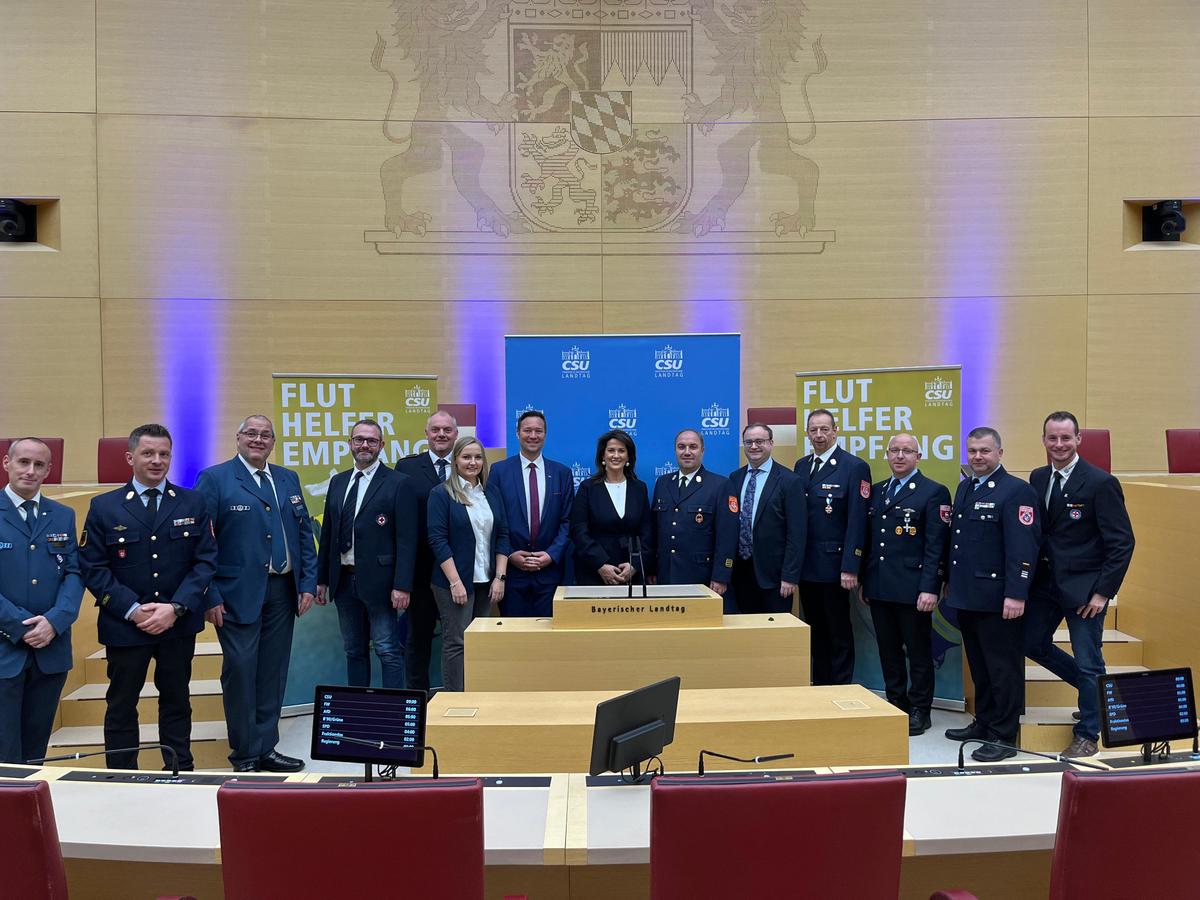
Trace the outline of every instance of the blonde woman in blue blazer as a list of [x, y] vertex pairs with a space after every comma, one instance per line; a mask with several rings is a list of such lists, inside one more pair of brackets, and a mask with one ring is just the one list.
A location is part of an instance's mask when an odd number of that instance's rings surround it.
[[429, 494], [427, 514], [428, 539], [436, 565], [433, 570], [431, 586], [443, 624], [443, 687], [449, 691], [464, 691], [463, 636], [472, 619], [487, 614], [492, 602], [503, 600], [508, 559], [511, 552], [506, 514], [498, 485], [488, 483], [488, 466], [482, 444], [475, 437], [462, 437], [456, 441], [451, 456], [451, 476]]

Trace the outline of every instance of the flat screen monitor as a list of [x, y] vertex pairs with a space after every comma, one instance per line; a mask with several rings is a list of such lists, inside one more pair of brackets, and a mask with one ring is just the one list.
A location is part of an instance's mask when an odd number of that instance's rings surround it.
[[1197, 730], [1193, 686], [1190, 668], [1176, 668], [1103, 675], [1098, 680], [1103, 744], [1108, 747], [1115, 747], [1153, 744], [1193, 738]]
[[589, 773], [592, 777], [605, 772], [620, 772], [633, 768], [635, 777], [640, 776], [640, 765], [658, 754], [673, 741], [681, 679], [675, 676], [597, 704]]
[[361, 687], [318, 685], [315, 690], [311, 751], [311, 758], [315, 760], [421, 768], [424, 764], [426, 713], [426, 695], [424, 691]]

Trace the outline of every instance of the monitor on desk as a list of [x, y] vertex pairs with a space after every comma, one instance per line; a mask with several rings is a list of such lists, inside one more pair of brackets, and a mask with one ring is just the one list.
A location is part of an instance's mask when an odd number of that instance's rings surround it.
[[597, 704], [589, 774], [595, 776], [605, 772], [619, 773], [628, 769], [633, 771], [634, 781], [641, 777], [641, 765], [654, 757], [673, 741], [681, 678], [675, 676]]
[[311, 758], [315, 760], [419, 768], [424, 765], [426, 713], [426, 695], [424, 691], [361, 687], [318, 685], [315, 690], [311, 751]]
[[1194, 694], [1190, 667], [1103, 675], [1098, 679], [1101, 719], [1102, 742], [1107, 747], [1150, 745], [1195, 738], [1197, 730]]

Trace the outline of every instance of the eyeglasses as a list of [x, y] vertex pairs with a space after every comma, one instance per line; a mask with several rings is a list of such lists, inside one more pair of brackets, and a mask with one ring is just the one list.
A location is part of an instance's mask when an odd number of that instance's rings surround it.
[[763, 446], [772, 443], [772, 439], [747, 439], [743, 441], [744, 446], [748, 447]]
[[275, 437], [274, 433], [269, 431], [244, 430], [239, 433], [251, 440], [273, 441]]
[[887, 453], [890, 455], [898, 455], [907, 457], [917, 455], [918, 451], [907, 448], [888, 448]]
[[354, 436], [350, 440], [351, 444], [359, 446], [376, 446], [381, 444], [380, 440], [375, 438]]

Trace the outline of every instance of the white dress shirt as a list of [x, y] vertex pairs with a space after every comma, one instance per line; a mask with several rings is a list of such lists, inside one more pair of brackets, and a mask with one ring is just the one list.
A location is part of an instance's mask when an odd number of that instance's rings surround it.
[[539, 502], [539, 514], [545, 508], [546, 492], [545, 459], [540, 453], [534, 460], [526, 459], [523, 455], [519, 455], [522, 468], [522, 481], [525, 500], [525, 508], [527, 524], [530, 516], [529, 465], [535, 466], [535, 473]]
[[491, 564], [491, 539], [494, 523], [494, 517], [482, 484], [472, 485], [459, 476], [460, 485], [468, 497], [469, 503], [466, 510], [474, 532], [475, 542], [474, 564], [472, 581], [476, 584], [486, 583], [490, 580]]
[[[368, 488], [374, 475], [379, 470], [380, 460], [378, 459], [366, 469], [362, 470], [362, 477], [359, 481], [355, 507], [353, 511], [353, 517], [356, 518]], [[351, 533], [351, 547], [349, 551], [341, 554], [341, 563], [345, 566], [355, 566], [354, 548], [353, 544], [354, 538], [354, 533], [352, 528]], [[353, 486], [355, 477], [359, 470], [357, 468], [352, 471], [342, 498], [343, 506]]]
[[1064, 489], [1079, 459], [1077, 453], [1068, 464], [1061, 469], [1055, 469], [1052, 464], [1046, 492], [1043, 499], [1046, 506], [1049, 506], [1050, 497], [1053, 489], [1055, 472], [1061, 472], [1062, 476], [1062, 485]]
[[618, 483], [616, 483], [605, 480], [605, 484], [614, 507], [619, 517], [624, 518], [625, 514], [628, 477], [626, 479]]

